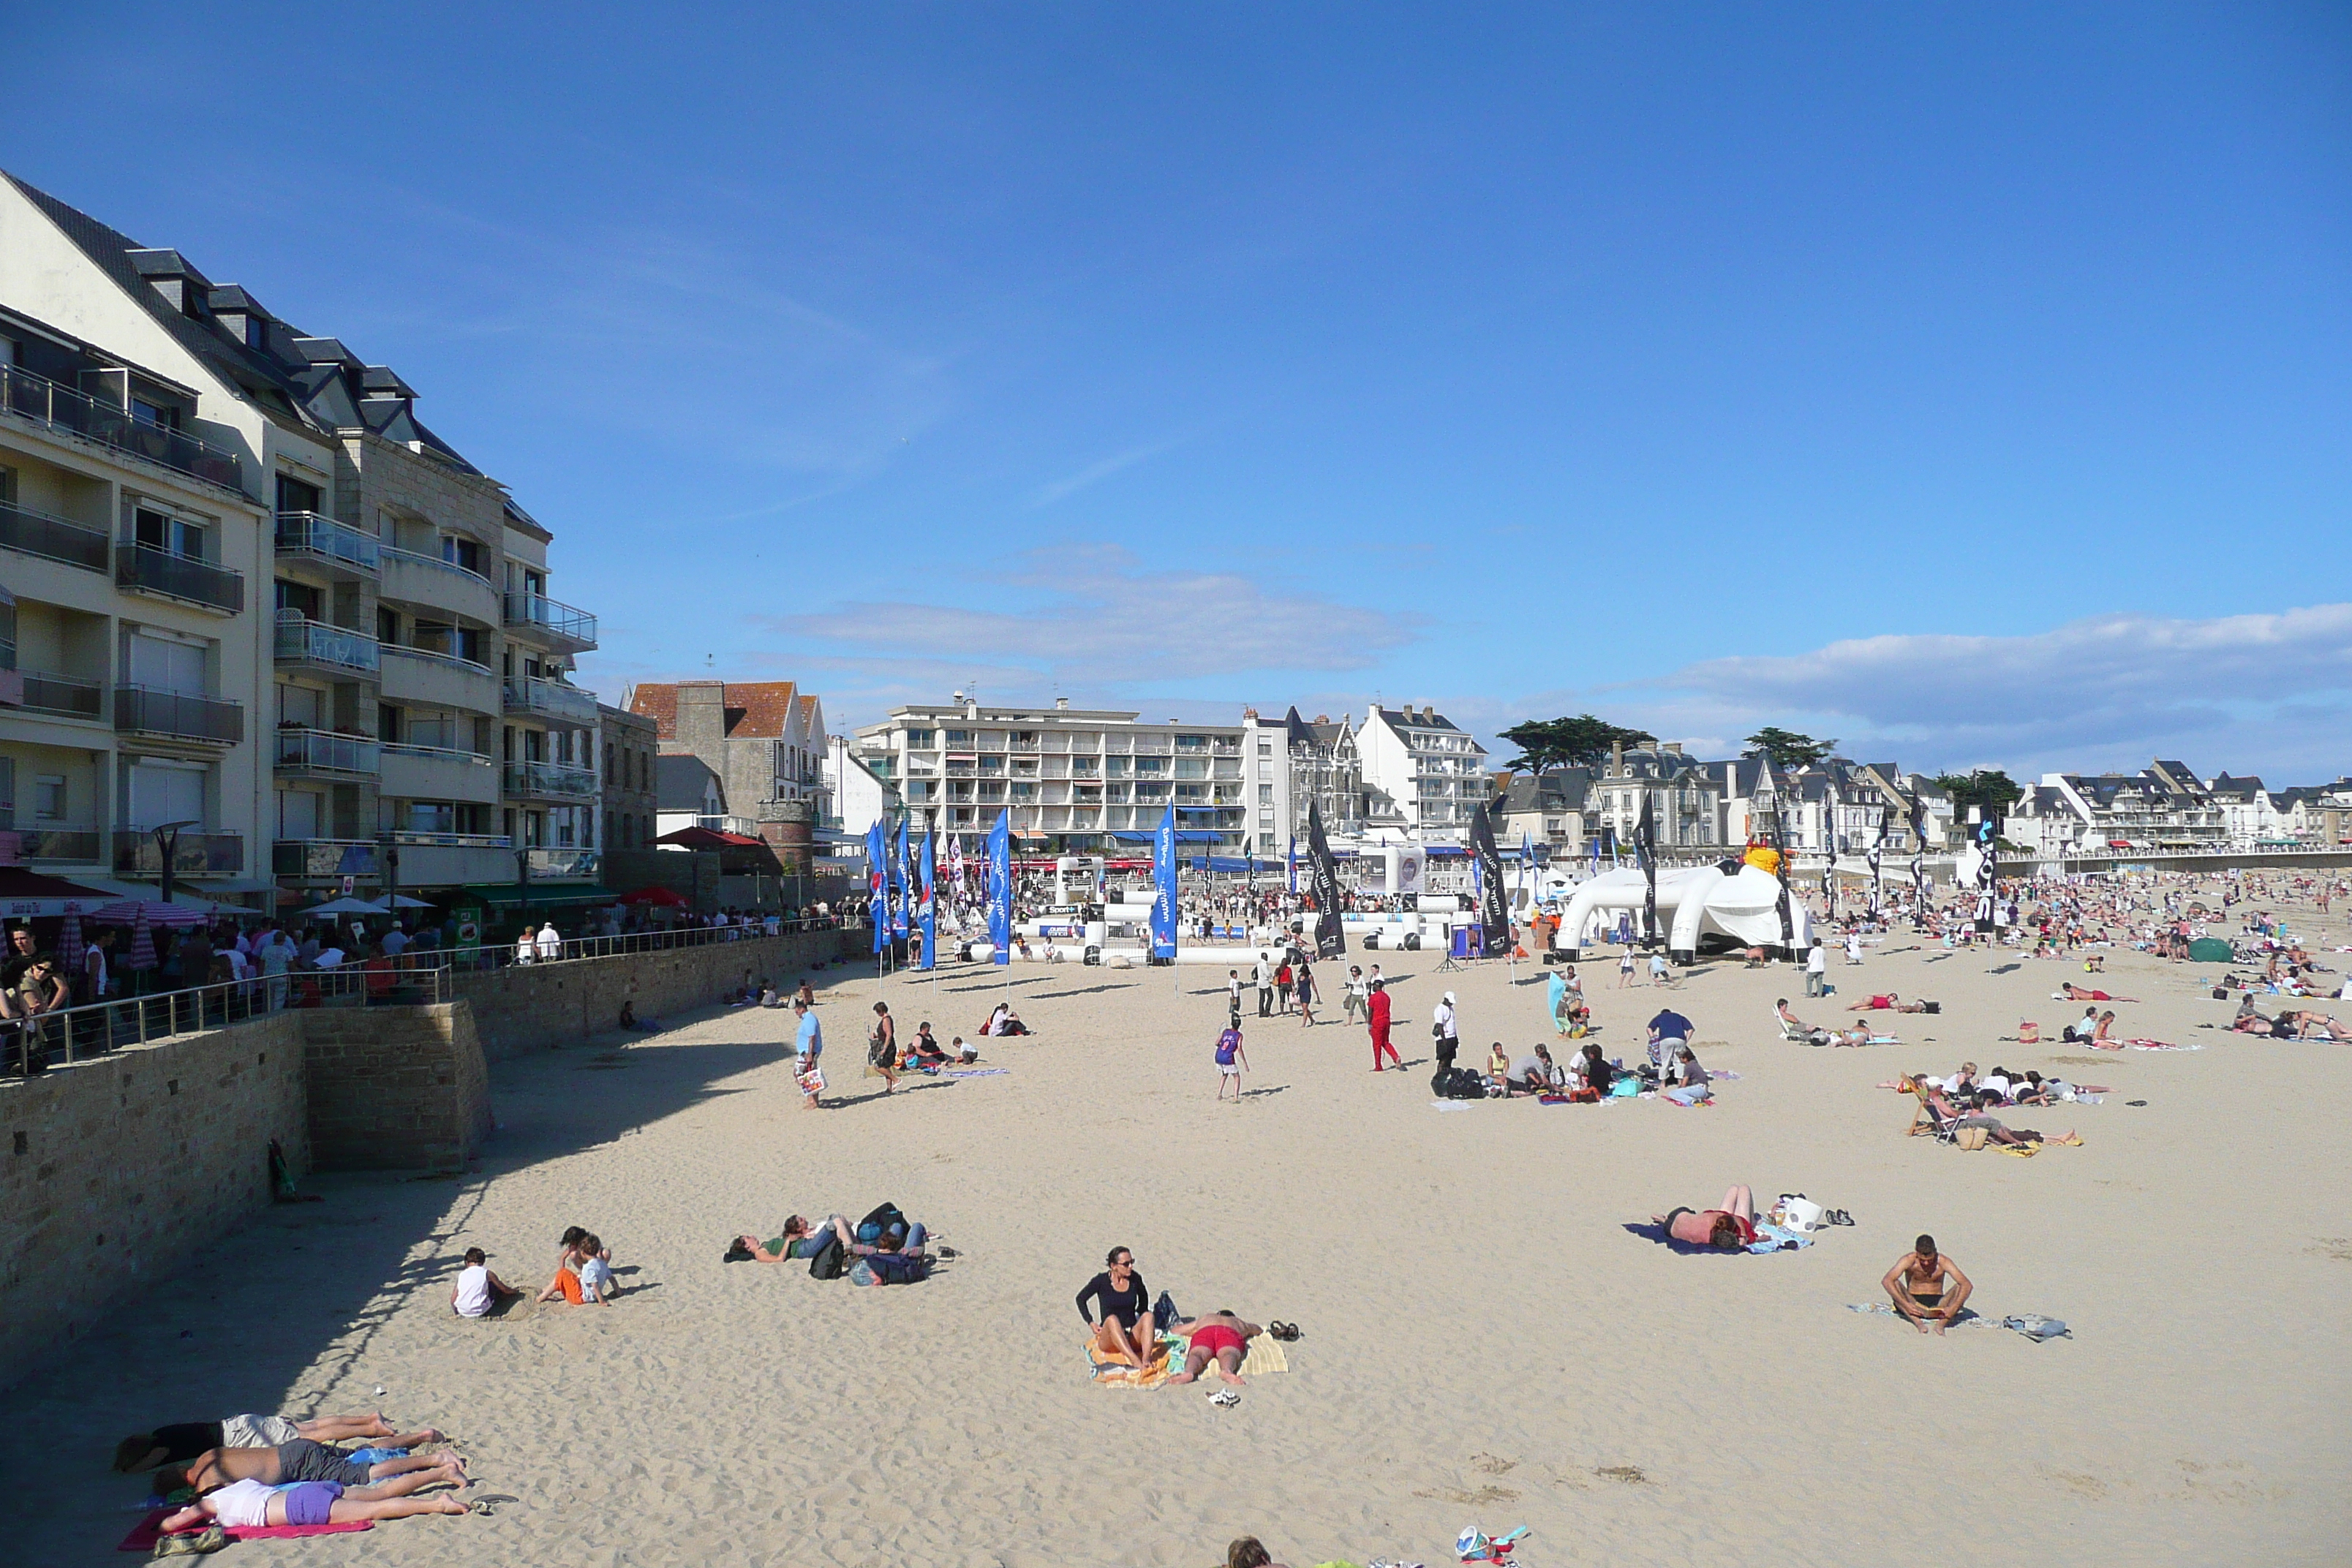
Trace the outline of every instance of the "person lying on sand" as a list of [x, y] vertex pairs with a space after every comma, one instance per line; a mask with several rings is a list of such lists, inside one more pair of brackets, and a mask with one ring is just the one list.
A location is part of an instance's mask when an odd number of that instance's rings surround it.
[[1709, 1247], [1727, 1251], [1738, 1251], [1759, 1238], [1754, 1223], [1755, 1212], [1751, 1189], [1743, 1184], [1727, 1188], [1721, 1207], [1697, 1211], [1679, 1206], [1662, 1215], [1654, 1215], [1653, 1221], [1664, 1226], [1670, 1237], [1694, 1246]]
[[764, 1243], [748, 1233], [738, 1236], [738, 1243], [757, 1260], [770, 1263], [811, 1258], [836, 1237], [845, 1247], [856, 1245], [855, 1224], [837, 1213], [814, 1225], [799, 1215], [789, 1216], [780, 1235]]
[[467, 1483], [454, 1465], [442, 1469], [412, 1472], [381, 1484], [355, 1487], [331, 1482], [306, 1482], [280, 1489], [256, 1479], [244, 1479], [213, 1489], [162, 1521], [158, 1530], [166, 1535], [214, 1521], [228, 1526], [253, 1528], [350, 1523], [403, 1518], [429, 1513], [462, 1515], [469, 1511], [467, 1505], [454, 1496], [412, 1497], [421, 1488], [446, 1481], [459, 1487]]
[[1990, 1116], [1963, 1109], [1939, 1090], [1927, 1089], [1924, 1098], [1939, 1116], [1949, 1120], [1955, 1128], [1982, 1128], [1992, 1143], [2020, 1146], [2045, 1143], [2055, 1145], [2079, 1145], [2083, 1141], [2072, 1130], [2050, 1139], [2032, 1129], [2009, 1129], [2001, 1121]]
[[1267, 1550], [1256, 1537], [1241, 1537], [1229, 1543], [1224, 1568], [1286, 1568], [1285, 1564], [1275, 1563]]
[[457, 1484], [463, 1484], [463, 1460], [453, 1452], [388, 1458], [365, 1466], [347, 1458], [342, 1452], [305, 1437], [270, 1447], [213, 1448], [181, 1466], [165, 1466], [155, 1472], [156, 1496], [165, 1496], [186, 1486], [202, 1492], [237, 1480], [252, 1479], [272, 1486], [309, 1481], [331, 1481], [346, 1486], [365, 1486], [414, 1473], [447, 1470]]
[[2112, 995], [2100, 990], [2081, 988], [2066, 982], [2060, 987], [2066, 999], [2088, 1002], [2105, 1002], [2114, 1001], [2135, 1003], [2141, 999]]
[[1944, 1334], [1946, 1326], [1954, 1321], [1972, 1291], [1972, 1285], [1956, 1263], [1939, 1254], [1932, 1236], [1922, 1234], [1916, 1238], [1914, 1250], [1898, 1259], [1881, 1280], [1898, 1315], [1917, 1326], [1922, 1333]]
[[1178, 1321], [1172, 1331], [1190, 1338], [1183, 1371], [1169, 1379], [1171, 1384], [1191, 1383], [1213, 1366], [1225, 1384], [1238, 1386], [1245, 1384], [1237, 1369], [1245, 1356], [1247, 1342], [1264, 1331], [1260, 1326], [1246, 1321], [1225, 1310], [1199, 1318]]
[[[1134, 1258], [1129, 1248], [1113, 1247], [1107, 1257], [1107, 1269], [1091, 1279], [1075, 1298], [1078, 1311], [1092, 1331], [1096, 1347], [1109, 1355], [1130, 1359], [1138, 1368], [1150, 1365], [1156, 1347], [1157, 1327], [1150, 1309], [1147, 1286], [1134, 1268]], [[1096, 1322], [1089, 1303], [1098, 1304], [1102, 1321]]]
[[1868, 996], [1848, 1006], [1846, 1010], [1855, 1012], [1890, 1010], [1901, 1013], [1927, 1013], [1932, 1005], [1925, 1001], [1904, 1002], [1896, 993], [1891, 993]]
[[306, 1420], [282, 1415], [241, 1413], [218, 1421], [171, 1424], [127, 1437], [118, 1446], [112, 1468], [121, 1473], [140, 1473], [162, 1465], [185, 1462], [212, 1448], [271, 1447], [300, 1438], [332, 1444], [356, 1438], [381, 1438], [383, 1447], [410, 1448], [442, 1439], [442, 1433], [431, 1428], [399, 1435], [377, 1412], [364, 1415], [320, 1416]]

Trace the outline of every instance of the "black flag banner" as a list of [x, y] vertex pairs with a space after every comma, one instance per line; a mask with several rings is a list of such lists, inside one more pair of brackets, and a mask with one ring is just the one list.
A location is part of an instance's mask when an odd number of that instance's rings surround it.
[[1473, 848], [1479, 872], [1480, 913], [1485, 952], [1489, 957], [1502, 954], [1508, 947], [1510, 930], [1502, 866], [1488, 809], [1483, 805], [1473, 813]]
[[1335, 858], [1330, 850], [1319, 814], [1319, 806], [1311, 803], [1308, 825], [1312, 888], [1316, 904], [1316, 949], [1318, 958], [1330, 959], [1344, 955], [1347, 950], [1342, 917], [1341, 896]]
[[1645, 879], [1643, 938], [1645, 946], [1654, 945], [1658, 936], [1654, 795], [1645, 789], [1641, 812], [1633, 836], [1633, 847]]

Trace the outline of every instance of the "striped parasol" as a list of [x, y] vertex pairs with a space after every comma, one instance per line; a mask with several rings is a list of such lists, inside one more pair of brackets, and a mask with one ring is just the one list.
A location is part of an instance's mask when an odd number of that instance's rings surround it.
[[85, 946], [81, 925], [81, 912], [79, 901], [68, 901], [63, 908], [61, 926], [56, 947], [59, 968], [64, 977], [79, 977], [81, 973]]
[[133, 972], [155, 969], [158, 961], [153, 939], [146, 911], [142, 906], [135, 915], [131, 942], [124, 966]]

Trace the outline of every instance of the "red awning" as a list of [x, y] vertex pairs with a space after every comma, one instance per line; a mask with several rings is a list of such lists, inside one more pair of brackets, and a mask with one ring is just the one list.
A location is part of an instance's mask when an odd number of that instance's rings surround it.
[[0, 865], [0, 900], [58, 899], [82, 900], [94, 910], [99, 904], [112, 901], [118, 895], [80, 886], [61, 879], [42, 874], [19, 865]]
[[693, 849], [712, 850], [762, 847], [764, 841], [757, 837], [693, 826], [681, 828], [656, 838], [653, 843]]
[[657, 886], [647, 886], [620, 896], [619, 902], [635, 905], [653, 905], [664, 907], [686, 907], [690, 901], [670, 889]]

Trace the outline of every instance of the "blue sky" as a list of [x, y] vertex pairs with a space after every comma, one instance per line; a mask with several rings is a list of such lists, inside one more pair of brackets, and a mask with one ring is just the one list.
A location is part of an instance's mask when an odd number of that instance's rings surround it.
[[1916, 765], [2097, 766], [2167, 755], [2294, 783], [2351, 770], [2352, 23], [2340, 6], [2248, 5], [1561, 8], [701, 6], [686, 21], [592, 8], [47, 7], [10, 19], [11, 106], [0, 164], [404, 374], [428, 420], [557, 531], [556, 592], [603, 616], [595, 684], [705, 673], [804, 681], [840, 726], [956, 687], [1187, 713], [1431, 701], [1476, 731], [1586, 708], [1717, 751], [1775, 721]]

